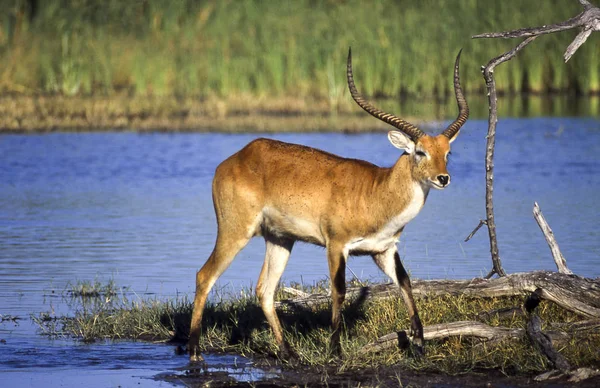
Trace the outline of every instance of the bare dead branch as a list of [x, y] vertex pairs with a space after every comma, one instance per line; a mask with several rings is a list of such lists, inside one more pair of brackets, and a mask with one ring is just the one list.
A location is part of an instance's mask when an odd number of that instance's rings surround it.
[[[475, 337], [487, 341], [496, 341], [508, 338], [521, 338], [525, 333], [524, 329], [518, 328], [495, 327], [476, 321], [458, 321], [456, 322], [446, 323], [427, 326], [423, 328], [424, 339], [429, 341], [432, 340], [446, 338], [454, 336], [469, 337]], [[387, 334], [364, 346], [360, 351], [362, 354], [370, 352], [374, 352], [398, 346], [399, 343], [405, 343], [404, 338], [408, 337], [405, 331], [400, 331]]]
[[487, 221], [482, 219], [472, 232], [470, 233], [464, 241], [464, 242], [468, 242], [476, 233], [483, 225], [487, 225]]
[[592, 29], [584, 28], [574, 39], [572, 43], [568, 46], [565, 52], [564, 57], [565, 62], [567, 62], [578, 49], [587, 39], [591, 35]]
[[537, 289], [529, 296], [525, 302], [525, 306], [529, 314], [529, 318], [526, 329], [526, 333], [532, 342], [535, 348], [546, 357], [553, 367], [564, 373], [568, 372], [571, 368], [571, 367], [567, 360], [559, 353], [553, 347], [551, 339], [541, 330], [541, 326], [542, 322], [540, 318], [536, 313], [537, 307], [541, 299], [540, 298], [541, 290]]
[[290, 287], [283, 287], [281, 290], [296, 297], [303, 298], [310, 296], [311, 295], [303, 291]]
[[552, 323], [552, 327], [558, 329], [563, 329], [568, 328], [582, 331], [586, 331], [591, 330], [600, 331], [600, 319], [594, 318], [596, 319], [589, 319], [576, 322], [562, 323]]
[[566, 264], [566, 260], [562, 254], [557, 243], [553, 232], [542, 213], [540, 208], [537, 202], [534, 202], [533, 213], [535, 219], [543, 233], [546, 240], [548, 244], [557, 267], [560, 273], [569, 274], [573, 274], [573, 272], [568, 268]]
[[511, 59], [522, 49], [537, 37], [533, 36], [526, 39], [511, 50], [489, 61], [488, 63], [482, 70], [488, 91], [489, 111], [488, 127], [485, 164], [486, 168], [486, 221], [490, 242], [490, 250], [492, 258], [493, 268], [485, 278], [490, 279], [495, 273], [499, 276], [507, 276], [502, 267], [497, 240], [493, 206], [493, 173], [494, 167], [493, 160], [494, 156], [496, 127], [498, 119], [497, 112], [497, 93], [493, 73], [496, 66]]
[[583, 380], [587, 379], [600, 375], [600, 371], [596, 369], [588, 368], [583, 367], [585, 368], [580, 368], [573, 370], [571, 370], [568, 374], [569, 378], [568, 381], [571, 382], [579, 382]]
[[[487, 344], [494, 343], [509, 339], [518, 339], [524, 337], [527, 333], [525, 329], [519, 328], [512, 328], [501, 326], [493, 326], [477, 321], [458, 321], [454, 322], [437, 324], [424, 327], [424, 337], [427, 341], [443, 339], [456, 336], [476, 338]], [[364, 346], [360, 350], [361, 354], [372, 352], [376, 352], [395, 347], [406, 348], [409, 343], [409, 338], [406, 330], [383, 335], [376, 340]], [[549, 341], [563, 343], [573, 338], [568, 333], [552, 331], [544, 334]]]
[[588, 1], [584, 0], [579, 0], [585, 10], [579, 14], [565, 21], [559, 23], [537, 27], [525, 28], [502, 32], [485, 33], [472, 36], [472, 38], [507, 38], [530, 37], [563, 31], [575, 28], [581, 27], [582, 30], [567, 48], [564, 55], [565, 62], [567, 62], [577, 50], [587, 39], [590, 35], [592, 31], [600, 31], [600, 8], [593, 5]]
[[495, 83], [493, 77], [493, 72], [496, 66], [500, 64], [510, 60], [521, 50], [527, 45], [537, 38], [537, 36], [531, 36], [526, 39], [514, 48], [512, 50], [508, 51], [501, 55], [490, 60], [486, 66], [482, 69], [487, 86], [489, 77], [489, 81], [494, 83], [494, 90], [495, 88]]
[[593, 6], [589, 1], [585, 0], [579, 0], [580, 4], [581, 4], [587, 9], [588, 7], [592, 7]]
[[572, 18], [560, 23], [538, 27], [524, 28], [502, 32], [485, 33], [473, 35], [472, 38], [503, 38], [507, 39], [510, 38], [529, 37], [558, 32], [571, 29], [580, 26], [582, 13]]

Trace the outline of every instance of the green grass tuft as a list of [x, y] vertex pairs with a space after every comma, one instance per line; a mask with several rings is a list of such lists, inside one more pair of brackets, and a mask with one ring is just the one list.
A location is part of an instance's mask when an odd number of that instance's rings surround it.
[[88, 298], [101, 297], [111, 297], [116, 295], [120, 291], [112, 279], [105, 284], [104, 284], [98, 280], [90, 281], [77, 281], [76, 283], [68, 285], [66, 291], [69, 296], [74, 297]]

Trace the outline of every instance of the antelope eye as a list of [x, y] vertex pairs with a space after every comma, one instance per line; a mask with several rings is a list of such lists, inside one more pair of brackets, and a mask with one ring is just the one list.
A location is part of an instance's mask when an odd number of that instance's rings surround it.
[[426, 155], [427, 154], [423, 151], [417, 150], [416, 153], [417, 156], [421, 157], [425, 157]]

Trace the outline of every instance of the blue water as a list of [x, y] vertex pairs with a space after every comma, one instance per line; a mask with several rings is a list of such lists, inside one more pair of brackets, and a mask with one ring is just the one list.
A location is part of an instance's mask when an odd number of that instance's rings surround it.
[[[180, 295], [193, 296], [195, 272], [211, 252], [216, 232], [210, 189], [213, 171], [219, 163], [258, 135], [101, 133], [95, 134], [62, 133], [38, 135], [0, 135], [0, 315], [24, 317], [17, 325], [10, 321], [0, 323], [0, 349], [0, 387], [11, 381], [34, 386], [41, 372], [58, 378], [44, 380], [51, 387], [76, 380], [73, 370], [95, 373], [124, 386], [162, 384], [142, 377], [186, 365], [186, 356], [176, 356], [171, 346], [125, 342], [89, 345], [71, 341], [54, 342], [42, 336], [30, 336], [35, 329], [28, 315], [66, 308], [59, 295], [74, 281], [114, 280], [119, 286], [127, 286], [133, 295], [165, 298]], [[600, 277], [597, 261], [600, 254], [600, 200], [600, 121], [589, 119], [537, 119], [503, 119], [498, 126], [495, 166], [495, 210], [501, 259], [507, 273], [555, 268], [550, 252], [531, 212], [536, 200], [554, 231], [570, 270], [585, 277]], [[406, 267], [414, 278], [428, 279], [439, 278], [463, 279], [486, 275], [491, 267], [487, 234], [484, 227], [468, 244], [463, 241], [485, 215], [484, 153], [487, 122], [470, 120], [453, 146], [450, 167], [453, 182], [445, 191], [432, 191], [422, 212], [406, 228], [398, 247]], [[270, 137], [320, 148], [338, 154], [388, 166], [400, 155], [383, 133], [353, 135], [343, 134], [277, 134]], [[232, 292], [255, 285], [262, 263], [264, 243], [256, 238], [244, 249], [216, 286], [220, 292]], [[314, 282], [325, 278], [328, 271], [323, 249], [304, 244], [297, 244], [284, 275], [284, 281]], [[387, 280], [367, 257], [349, 259], [348, 279], [355, 275], [364, 280]], [[115, 358], [124, 360], [115, 365]]]

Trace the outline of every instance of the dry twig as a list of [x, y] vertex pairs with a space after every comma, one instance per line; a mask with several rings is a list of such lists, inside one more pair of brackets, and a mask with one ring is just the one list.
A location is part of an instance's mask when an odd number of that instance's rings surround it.
[[549, 225], [545, 219], [536, 201], [534, 204], [533, 213], [534, 217], [543, 233], [548, 244], [559, 272], [566, 274], [573, 274], [573, 272], [568, 268], [566, 264], [566, 260], [562, 254], [557, 243], [552, 230]]

